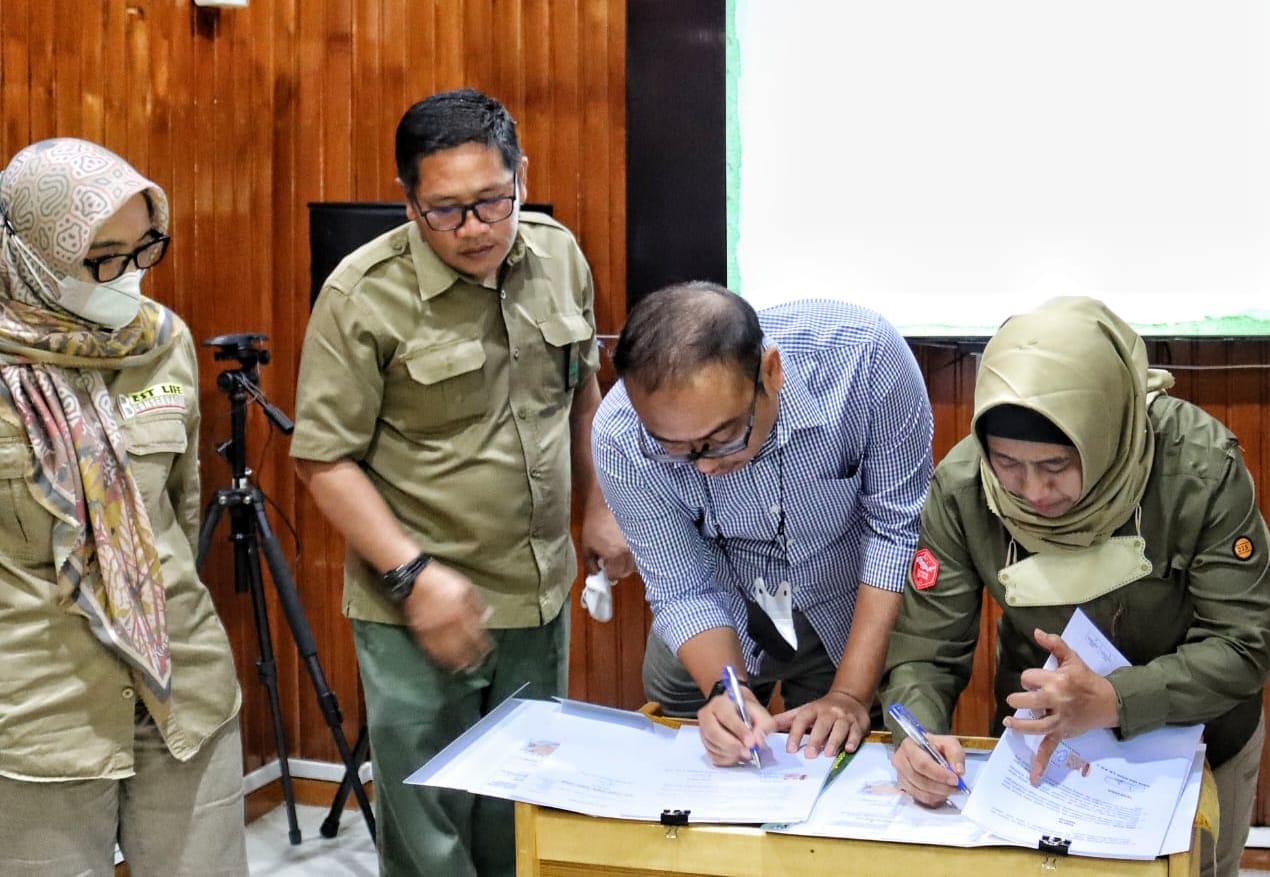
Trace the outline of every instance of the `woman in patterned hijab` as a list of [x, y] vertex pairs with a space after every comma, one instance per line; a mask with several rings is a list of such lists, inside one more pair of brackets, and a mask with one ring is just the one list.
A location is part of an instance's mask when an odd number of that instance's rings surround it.
[[[196, 361], [187, 328], [170, 310], [140, 294], [141, 277], [167, 253], [168, 203], [163, 191], [114, 153], [87, 141], [65, 138], [38, 142], [18, 152], [0, 175], [0, 518], [0, 631], [0, 655], [8, 668], [0, 678], [0, 813], [50, 816], [85, 831], [64, 848], [21, 818], [0, 820], [0, 864], [42, 862], [49, 873], [96, 873], [118, 834], [134, 873], [177, 873], [189, 854], [191, 806], [198, 796], [188, 780], [208, 781], [204, 770], [221, 773], [221, 797], [230, 804], [207, 846], [229, 859], [228, 873], [242, 873], [234, 847], [241, 849], [241, 767], [235, 718], [239, 697], [226, 636], [192, 563], [198, 510]], [[122, 801], [162, 795], [149, 803], [179, 819], [168, 831], [135, 825]], [[184, 769], [188, 779], [180, 785], [164, 773]], [[76, 788], [96, 789], [92, 796], [66, 794]], [[181, 762], [207, 763], [194, 772]]]

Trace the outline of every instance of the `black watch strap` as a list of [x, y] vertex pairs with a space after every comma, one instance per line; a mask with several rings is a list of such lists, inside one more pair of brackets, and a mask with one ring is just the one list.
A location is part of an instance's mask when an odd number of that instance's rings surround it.
[[415, 558], [382, 574], [380, 580], [389, 599], [396, 603], [401, 603], [409, 596], [413, 589], [417, 577], [432, 559], [427, 553], [421, 552]]
[[[710, 691], [707, 697], [707, 701], [711, 700], [715, 697], [727, 693], [727, 687], [724, 680], [720, 679], [715, 682]], [[749, 681], [745, 679], [738, 678], [737, 681], [739, 685], [752, 691], [754, 691]]]

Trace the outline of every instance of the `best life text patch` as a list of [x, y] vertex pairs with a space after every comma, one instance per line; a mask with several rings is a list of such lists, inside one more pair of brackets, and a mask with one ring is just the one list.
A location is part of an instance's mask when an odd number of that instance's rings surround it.
[[129, 419], [142, 414], [158, 411], [173, 411], [184, 412], [187, 406], [184, 386], [179, 383], [162, 383], [136, 392], [118, 394], [117, 401], [119, 411], [124, 418]]

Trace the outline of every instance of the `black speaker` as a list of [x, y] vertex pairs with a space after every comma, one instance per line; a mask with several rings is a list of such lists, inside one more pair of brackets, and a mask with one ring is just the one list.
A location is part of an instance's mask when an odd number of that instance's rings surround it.
[[[311, 275], [310, 308], [316, 299], [325, 280], [344, 257], [361, 245], [407, 221], [404, 202], [309, 202]], [[526, 202], [521, 210], [553, 214], [552, 204]]]

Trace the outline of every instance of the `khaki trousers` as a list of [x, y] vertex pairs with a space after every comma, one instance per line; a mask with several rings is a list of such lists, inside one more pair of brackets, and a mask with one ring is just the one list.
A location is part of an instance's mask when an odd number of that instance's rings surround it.
[[240, 877], [247, 874], [243, 809], [241, 741], [236, 718], [215, 734], [188, 763], [173, 759], [152, 719], [144, 712], [138, 719], [134, 742], [134, 776], [126, 779], [31, 782], [0, 778], [0, 873], [36, 877], [113, 877], [115, 841], [119, 842], [133, 877], [214, 877]]

